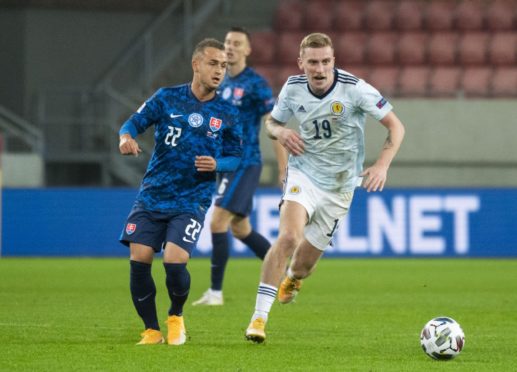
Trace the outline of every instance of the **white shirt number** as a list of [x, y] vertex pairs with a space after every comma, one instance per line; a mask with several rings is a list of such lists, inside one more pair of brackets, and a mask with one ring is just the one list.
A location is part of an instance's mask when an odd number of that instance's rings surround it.
[[169, 130], [165, 139], [165, 144], [174, 147], [177, 145], [176, 140], [181, 136], [182, 128], [175, 127], [171, 126], [168, 126]]

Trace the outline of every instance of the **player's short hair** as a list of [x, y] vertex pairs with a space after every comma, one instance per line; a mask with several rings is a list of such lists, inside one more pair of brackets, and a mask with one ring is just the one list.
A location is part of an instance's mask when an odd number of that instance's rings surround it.
[[196, 58], [197, 55], [202, 54], [203, 54], [206, 48], [213, 48], [218, 49], [224, 52], [225, 51], [225, 47], [223, 43], [213, 38], [205, 38], [196, 45], [193, 52], [192, 57], [192, 59]]
[[251, 35], [249, 31], [245, 28], [241, 26], [233, 26], [227, 31], [230, 32], [236, 32], [245, 34], [249, 43], [251, 42]]
[[322, 48], [328, 46], [330, 46], [333, 51], [333, 44], [331, 38], [327, 35], [323, 33], [311, 33], [303, 38], [300, 44], [300, 54], [301, 56], [305, 48]]

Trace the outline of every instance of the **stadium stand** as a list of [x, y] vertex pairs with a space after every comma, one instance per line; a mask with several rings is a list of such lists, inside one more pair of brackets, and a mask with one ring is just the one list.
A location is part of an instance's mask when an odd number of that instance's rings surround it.
[[[277, 34], [276, 51], [267, 50], [263, 55], [259, 48], [271, 48], [271, 36], [264, 42], [254, 42], [257, 64], [272, 67], [265, 70], [275, 83], [274, 88], [278, 91], [283, 81], [282, 75], [289, 71], [300, 73], [295, 68], [299, 45], [303, 36], [310, 32], [321, 31], [331, 35], [335, 44], [337, 65], [369, 81], [387, 94], [398, 96], [452, 97], [456, 96], [477, 97], [492, 97], [517, 96], [517, 85], [514, 78], [517, 55], [517, 0], [285, 0], [280, 0], [272, 31]], [[257, 33], [259, 39], [265, 37]]]

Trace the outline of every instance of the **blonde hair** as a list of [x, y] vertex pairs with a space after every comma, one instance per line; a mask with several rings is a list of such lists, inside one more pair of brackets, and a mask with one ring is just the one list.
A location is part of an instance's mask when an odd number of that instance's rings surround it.
[[333, 51], [333, 44], [331, 38], [327, 35], [323, 33], [311, 33], [303, 38], [300, 44], [300, 54], [301, 56], [305, 48], [322, 48], [328, 46], [330, 46]]

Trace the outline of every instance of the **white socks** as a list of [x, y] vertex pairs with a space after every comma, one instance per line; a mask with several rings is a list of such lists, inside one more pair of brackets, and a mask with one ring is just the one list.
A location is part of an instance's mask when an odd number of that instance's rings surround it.
[[260, 281], [257, 293], [255, 311], [252, 317], [252, 321], [259, 317], [266, 321], [267, 321], [268, 315], [275, 300], [277, 294], [278, 288], [261, 282]]

